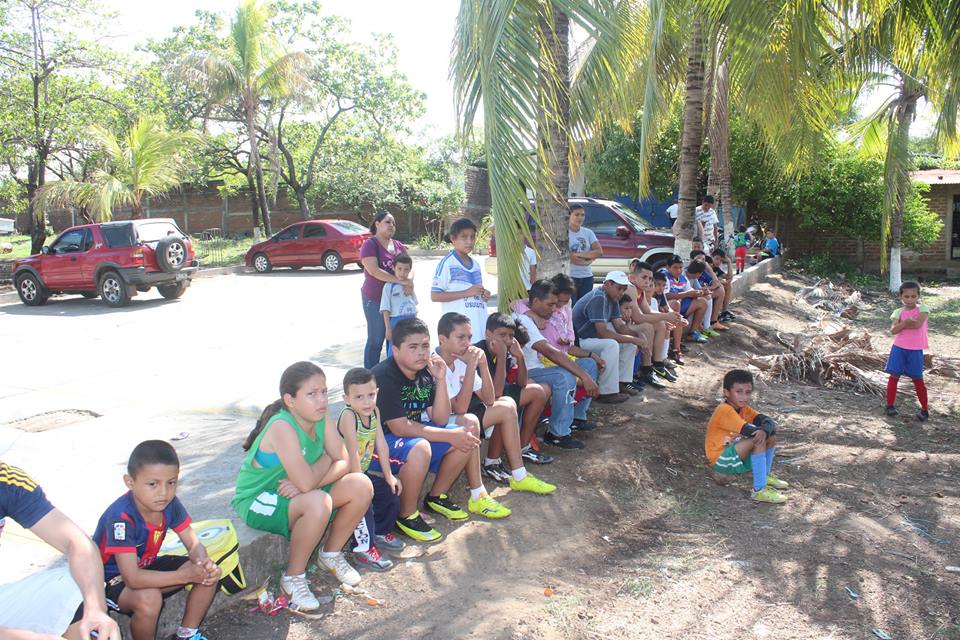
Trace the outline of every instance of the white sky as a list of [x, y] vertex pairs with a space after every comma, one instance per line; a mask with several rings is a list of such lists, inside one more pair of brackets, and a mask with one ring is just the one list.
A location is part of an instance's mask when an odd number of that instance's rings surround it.
[[[454, 0], [417, 0], [410, 2], [395, 0], [326, 0], [323, 4], [323, 13], [343, 16], [351, 21], [353, 40], [367, 42], [371, 33], [392, 33], [398, 50], [398, 68], [407, 75], [414, 87], [426, 93], [426, 114], [420, 123], [431, 138], [454, 132], [456, 125], [452, 88], [448, 78], [450, 48], [459, 3]], [[113, 33], [119, 36], [110, 43], [120, 49], [132, 50], [137, 43], [148, 38], [160, 38], [170, 34], [175, 26], [193, 24], [195, 9], [201, 9], [219, 12], [229, 17], [238, 5], [237, 0], [164, 0], [157, 2], [142, 0], [103, 0], [106, 6], [119, 14]]]

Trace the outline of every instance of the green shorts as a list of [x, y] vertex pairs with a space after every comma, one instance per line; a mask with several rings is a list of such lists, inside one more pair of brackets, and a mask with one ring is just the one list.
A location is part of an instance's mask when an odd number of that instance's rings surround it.
[[751, 472], [752, 468], [750, 458], [741, 459], [736, 449], [735, 443], [730, 443], [723, 451], [712, 467], [715, 472], [722, 474], [738, 475]]
[[[252, 528], [277, 534], [289, 539], [290, 535], [289, 510], [290, 499], [283, 496], [278, 493], [264, 491], [259, 494], [250, 503], [238, 505], [237, 512], [246, 524]], [[333, 483], [321, 488], [328, 493]], [[331, 522], [336, 512], [335, 508], [330, 515]]]

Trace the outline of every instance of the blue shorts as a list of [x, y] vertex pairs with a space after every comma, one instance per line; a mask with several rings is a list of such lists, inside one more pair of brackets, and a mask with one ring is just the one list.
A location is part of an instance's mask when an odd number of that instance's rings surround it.
[[[431, 442], [419, 437], [410, 438], [397, 436], [391, 433], [385, 432], [384, 436], [390, 452], [390, 461], [392, 473], [398, 474], [401, 468], [406, 461], [410, 451], [422, 440], [427, 441], [431, 449], [431, 460], [429, 468], [430, 472], [437, 473], [443, 458], [452, 447], [450, 443], [440, 442]], [[378, 473], [382, 472], [378, 457], [374, 456], [370, 464], [369, 470]], [[438, 425], [431, 423], [423, 423], [427, 426], [450, 429], [461, 428], [458, 424]]]
[[685, 298], [680, 301], [680, 311], [681, 315], [686, 316], [689, 310], [689, 309], [693, 302], [693, 298]]
[[902, 375], [906, 375], [913, 379], [923, 379], [924, 357], [923, 350], [904, 349], [895, 345], [891, 349], [885, 369], [888, 374], [898, 377]]

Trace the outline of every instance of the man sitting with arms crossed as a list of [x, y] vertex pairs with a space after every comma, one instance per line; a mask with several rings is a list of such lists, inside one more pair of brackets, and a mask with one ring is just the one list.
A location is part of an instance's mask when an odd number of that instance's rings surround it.
[[619, 302], [630, 284], [626, 274], [621, 271], [613, 271], [608, 273], [602, 286], [579, 299], [573, 307], [573, 323], [581, 348], [598, 354], [608, 365], [600, 375], [598, 402], [617, 403], [625, 401], [629, 395], [637, 395], [639, 391], [627, 386], [633, 379], [633, 365], [638, 349], [644, 347], [644, 340], [631, 332], [621, 318]]
[[651, 334], [651, 348], [643, 353], [643, 360], [638, 380], [645, 384], [659, 388], [665, 386], [657, 378], [662, 378], [672, 382], [678, 380], [667, 360], [670, 330], [682, 323], [682, 316], [677, 312], [669, 308], [661, 309], [654, 293], [653, 268], [649, 263], [635, 259], [631, 263], [631, 272], [629, 278], [632, 290], [627, 294], [634, 298], [632, 316], [635, 322], [648, 329]]

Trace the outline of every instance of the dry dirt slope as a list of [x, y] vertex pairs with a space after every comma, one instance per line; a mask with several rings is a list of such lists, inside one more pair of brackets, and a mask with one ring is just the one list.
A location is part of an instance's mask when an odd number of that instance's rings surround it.
[[[747, 355], [781, 352], [773, 332], [800, 332], [808, 322], [791, 302], [801, 282], [788, 275], [771, 278], [734, 307], [741, 319], [731, 332], [688, 360], [681, 382], [669, 393], [648, 392], [645, 400], [597, 413], [602, 427], [589, 437], [585, 452], [560, 454], [558, 462], [537, 472], [561, 486], [557, 495], [543, 498], [497, 490], [515, 514], [505, 522], [471, 521], [461, 526], [438, 523], [446, 539], [386, 574], [365, 574], [364, 585], [385, 603], [371, 608], [362, 597], [337, 598], [319, 622], [249, 613], [239, 604], [207, 625], [210, 638], [554, 638], [875, 638], [874, 629], [898, 639], [960, 638], [960, 575], [944, 572], [945, 565], [960, 564], [960, 504], [957, 487], [957, 381], [930, 379], [933, 418], [925, 426], [907, 418], [890, 421], [881, 417], [879, 399], [797, 383], [759, 382], [757, 403], [783, 424], [778, 473], [793, 484], [790, 503], [782, 508], [750, 503], [746, 483], [721, 488], [708, 479], [702, 453], [703, 428], [719, 394], [719, 380], [725, 370], [745, 364]], [[331, 595], [336, 587], [326, 575], [313, 576], [317, 592]], [[938, 338], [938, 347], [955, 349], [960, 340]], [[877, 337], [878, 347], [886, 349], [890, 339]]]

